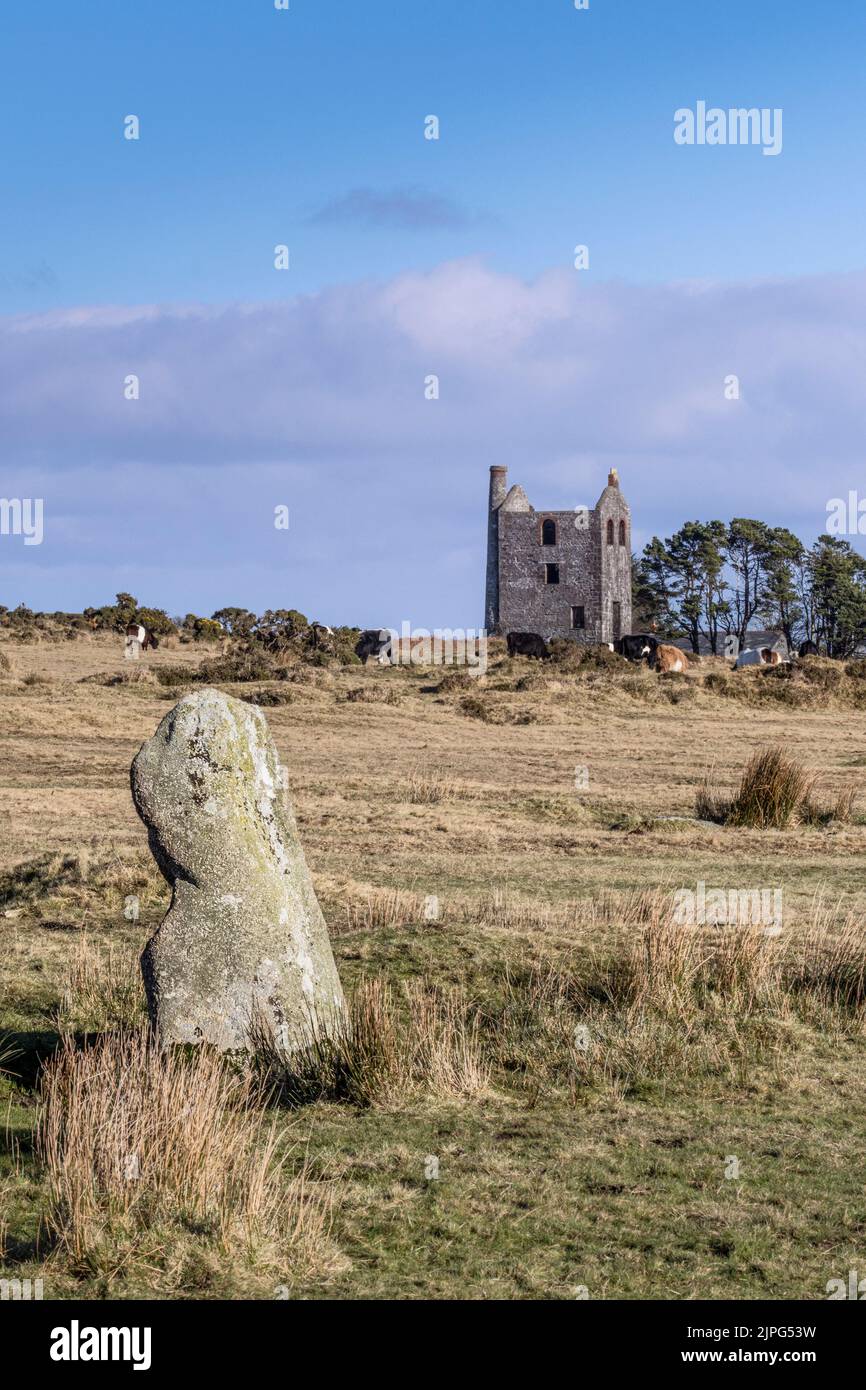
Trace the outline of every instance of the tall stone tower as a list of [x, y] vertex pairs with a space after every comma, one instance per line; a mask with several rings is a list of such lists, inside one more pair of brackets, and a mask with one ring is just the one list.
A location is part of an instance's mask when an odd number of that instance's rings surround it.
[[520, 485], [507, 489], [507, 470], [499, 465], [490, 469], [486, 598], [485, 612], [487, 632], [531, 631], [546, 638], [564, 637], [589, 643], [611, 642], [631, 632], [631, 542], [630, 511], [620, 489], [617, 473], [613, 469], [594, 509], [536, 512]]
[[486, 586], [485, 626], [489, 634], [497, 629], [499, 615], [498, 510], [505, 498], [507, 487], [507, 468], [494, 465], [490, 469], [488, 517]]

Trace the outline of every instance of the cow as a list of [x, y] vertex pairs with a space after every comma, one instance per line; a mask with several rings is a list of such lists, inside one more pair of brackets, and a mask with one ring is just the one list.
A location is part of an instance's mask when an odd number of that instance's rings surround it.
[[137, 622], [130, 622], [126, 628], [125, 637], [129, 640], [138, 642], [141, 650], [145, 651], [151, 648], [155, 650], [159, 647], [158, 639], [152, 630]]
[[392, 632], [387, 629], [363, 630], [355, 647], [355, 653], [362, 662], [372, 659], [381, 665], [391, 665], [391, 652]]
[[330, 646], [328, 639], [333, 638], [333, 630], [328, 626], [314, 621], [310, 626], [310, 644], [313, 650], [318, 650], [322, 648], [326, 648]]
[[735, 669], [751, 666], [778, 666], [787, 660], [781, 653], [769, 647], [744, 649], [737, 655]]
[[637, 634], [618, 638], [614, 645], [614, 651], [632, 662], [641, 662], [648, 659], [651, 661], [658, 645], [658, 639], [650, 634]]
[[527, 632], [508, 632], [507, 637], [507, 646], [509, 658], [519, 655], [541, 659], [549, 659], [550, 652], [546, 643], [539, 634]]
[[807, 656], [819, 656], [819, 651], [818, 646], [814, 641], [806, 640], [800, 644], [798, 651], [798, 657], [803, 658]]
[[659, 673], [670, 672], [684, 672], [688, 664], [686, 655], [680, 648], [666, 644], [658, 643], [650, 659], [650, 666]]

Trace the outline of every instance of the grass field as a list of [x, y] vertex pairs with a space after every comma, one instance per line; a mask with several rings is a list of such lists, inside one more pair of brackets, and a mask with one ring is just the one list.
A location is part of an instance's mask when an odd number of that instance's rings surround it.
[[[2, 646], [11, 668], [0, 672], [0, 1093], [4, 1115], [0, 1164], [0, 1278], [43, 1278], [44, 1297], [822, 1299], [828, 1281], [866, 1264], [866, 1206], [863, 1189], [866, 848], [862, 682], [825, 662], [790, 680], [708, 663], [670, 679], [632, 668], [553, 669], [497, 657], [479, 681], [422, 669], [299, 668], [294, 680], [227, 687], [232, 694], [284, 700], [266, 707], [344, 984], [359, 1002], [388, 1001], [372, 1028], [383, 1081], [343, 1096], [327, 1085], [294, 1105], [284, 1092], [227, 1097], [231, 1144], [256, 1150], [263, 1166], [242, 1202], [211, 1155], [219, 1206], [183, 1184], [154, 1196], [154, 1175], [76, 1175], [89, 1216], [70, 1199], [71, 1093], [100, 1037], [109, 1049], [143, 1018], [136, 957], [167, 907], [168, 890], [155, 869], [129, 795], [129, 762], [184, 687], [158, 683], [158, 669], [198, 664], [197, 648], [163, 646], [128, 680], [118, 639]], [[852, 815], [768, 831], [696, 822], [695, 802], [702, 781], [729, 793], [752, 752], [776, 744], [817, 777], [814, 795], [829, 807], [853, 790]], [[697, 886], [783, 890], [784, 931], [670, 929], [670, 895]], [[229, 1075], [205, 1076], [191, 1060], [191, 1119], [179, 1132], [185, 1145]], [[398, 1059], [400, 1033], [418, 1025], [420, 1055], [439, 1058], [427, 1071]], [[420, 992], [440, 1002], [413, 1026], [409, 1013]], [[67, 1052], [41, 1091], [42, 1069], [65, 1039]]]

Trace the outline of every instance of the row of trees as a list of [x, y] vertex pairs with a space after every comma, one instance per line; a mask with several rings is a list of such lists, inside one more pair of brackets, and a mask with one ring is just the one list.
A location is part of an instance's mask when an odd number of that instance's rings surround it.
[[653, 538], [633, 567], [634, 629], [643, 631], [655, 624], [659, 632], [671, 637], [686, 637], [696, 652], [703, 636], [715, 654], [723, 652], [725, 636], [734, 634], [744, 646], [748, 628], [760, 624], [783, 632], [791, 648], [808, 639], [822, 645], [830, 656], [846, 658], [866, 637], [866, 560], [843, 539], [822, 534], [809, 550], [791, 531], [746, 518], [736, 518], [730, 522], [688, 522], [668, 540]]

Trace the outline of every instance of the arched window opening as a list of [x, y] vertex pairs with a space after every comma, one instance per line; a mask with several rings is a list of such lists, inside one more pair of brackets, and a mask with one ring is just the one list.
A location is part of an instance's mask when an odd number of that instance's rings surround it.
[[608, 519], [607, 524], [607, 544], [611, 547], [614, 543], [614, 523], [612, 519]]
[[621, 519], [619, 522], [619, 546], [626, 546], [626, 525], [625, 521]]
[[542, 544], [546, 546], [555, 546], [557, 542], [556, 531], [556, 523], [550, 519], [545, 519], [542, 523], [542, 529], [541, 534]]

